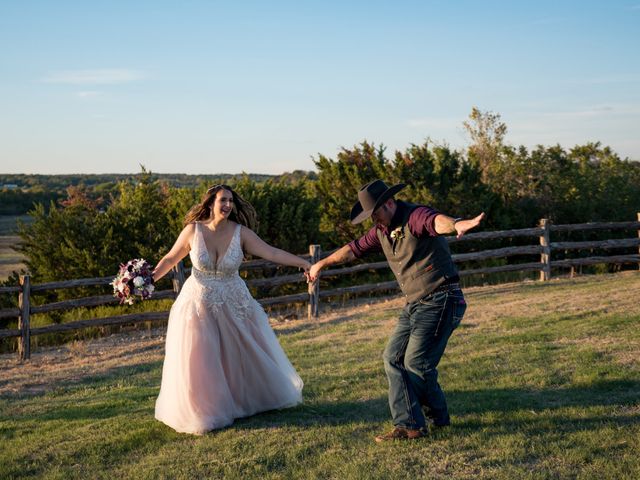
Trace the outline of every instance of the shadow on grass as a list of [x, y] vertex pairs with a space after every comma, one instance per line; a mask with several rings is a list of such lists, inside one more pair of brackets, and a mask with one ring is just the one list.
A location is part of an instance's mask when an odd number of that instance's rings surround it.
[[472, 390], [446, 392], [450, 410], [460, 415], [490, 412], [509, 412], [523, 410], [542, 410], [572, 407], [615, 406], [626, 406], [636, 404], [640, 399], [640, 380], [631, 379], [629, 380], [603, 380], [584, 385], [561, 386], [550, 388], [533, 389], [517, 388]]
[[[447, 392], [451, 413], [455, 416], [463, 416], [471, 414], [494, 413], [509, 420], [499, 425], [514, 430], [527, 430], [532, 423], [531, 419], [516, 419], [513, 414], [520, 412], [540, 414], [538, 423], [551, 422], [556, 425], [563, 424], [561, 430], [575, 431], [608, 422], [621, 425], [640, 424], [640, 408], [636, 408], [640, 397], [640, 381], [632, 380], [619, 380], [615, 381], [601, 381], [590, 385], [559, 388], [531, 389], [493, 389]], [[355, 422], [390, 422], [390, 418], [386, 396], [363, 401], [345, 402], [312, 402], [293, 409], [264, 413], [236, 421], [235, 427], [245, 429], [273, 427], [289, 427], [335, 425]], [[583, 408], [594, 407], [612, 407], [612, 416], [587, 416], [577, 421], [575, 419], [557, 420], [555, 411], [571, 407]], [[458, 427], [469, 429], [479, 428], [484, 425], [477, 421], [465, 421], [458, 423]], [[630, 407], [630, 413], [621, 415], [620, 411]], [[618, 413], [614, 415], [614, 408]]]
[[[512, 430], [523, 431], [535, 430], [546, 431], [556, 428], [560, 431], [573, 431], [593, 428], [605, 422], [621, 425], [640, 424], [640, 409], [637, 404], [640, 397], [640, 380], [605, 380], [583, 385], [536, 389], [516, 388], [497, 389], [493, 388], [447, 392], [450, 410], [454, 418], [454, 430], [472, 431], [488, 426], [479, 419], [462, 420], [469, 415], [496, 414], [496, 431]], [[103, 375], [91, 378], [39, 398], [27, 398], [28, 408], [9, 408], [0, 417], [16, 421], [95, 420], [130, 416], [153, 417], [153, 402], [158, 393], [155, 376], [151, 380], [148, 375], [159, 368], [161, 362], [152, 362], [134, 367], [115, 368]], [[290, 409], [271, 411], [236, 420], [233, 427], [239, 429], [289, 428], [334, 426], [356, 422], [377, 424], [391, 421], [386, 396], [364, 400], [342, 401], [328, 401], [307, 392], [304, 404]], [[556, 411], [570, 407], [611, 407], [611, 416], [599, 414], [563, 420]], [[5, 399], [7, 408], [15, 399]], [[455, 417], [463, 417], [456, 422]]]

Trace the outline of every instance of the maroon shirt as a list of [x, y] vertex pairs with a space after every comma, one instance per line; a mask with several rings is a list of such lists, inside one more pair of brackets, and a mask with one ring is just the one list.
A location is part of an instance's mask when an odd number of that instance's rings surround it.
[[[353, 241], [348, 244], [356, 258], [360, 258], [367, 254], [373, 253], [382, 252], [382, 247], [376, 232], [380, 230], [389, 237], [390, 232], [399, 226], [400, 221], [399, 219], [403, 217], [401, 209], [406, 208], [406, 204], [398, 202], [396, 211], [391, 221], [390, 227], [375, 224], [368, 232], [358, 239]], [[407, 225], [412, 235], [416, 237], [426, 236], [436, 236], [438, 235], [435, 229], [435, 217], [441, 213], [429, 206], [418, 206], [411, 212]]]

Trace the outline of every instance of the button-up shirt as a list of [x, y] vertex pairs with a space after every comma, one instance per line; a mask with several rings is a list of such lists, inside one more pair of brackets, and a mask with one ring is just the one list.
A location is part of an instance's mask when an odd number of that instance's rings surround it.
[[[380, 230], [389, 237], [392, 231], [399, 226], [403, 215], [402, 208], [408, 208], [400, 203], [396, 203], [397, 207], [389, 227], [378, 224], [374, 225], [366, 234], [348, 244], [357, 259], [369, 254], [383, 251], [376, 231]], [[407, 225], [412, 235], [416, 237], [438, 235], [435, 229], [435, 217], [441, 213], [428, 206], [418, 206], [411, 212]]]

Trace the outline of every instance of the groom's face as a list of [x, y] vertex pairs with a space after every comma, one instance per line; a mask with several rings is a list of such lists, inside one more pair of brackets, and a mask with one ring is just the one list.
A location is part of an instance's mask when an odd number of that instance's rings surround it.
[[395, 210], [393, 207], [395, 206], [392, 199], [389, 199], [372, 213], [371, 217], [374, 223], [385, 226], [389, 226]]

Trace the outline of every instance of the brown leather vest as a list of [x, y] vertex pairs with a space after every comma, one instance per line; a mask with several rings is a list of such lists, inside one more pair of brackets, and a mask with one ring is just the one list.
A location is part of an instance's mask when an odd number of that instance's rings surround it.
[[411, 213], [418, 205], [397, 201], [398, 207], [403, 209], [403, 214], [399, 228], [400, 235], [395, 238], [390, 238], [378, 229], [377, 234], [390, 267], [396, 277], [400, 287], [408, 302], [415, 302], [448, 281], [459, 274], [452, 260], [448, 244], [445, 238], [441, 236], [430, 236], [416, 237], [412, 235], [407, 224]]

